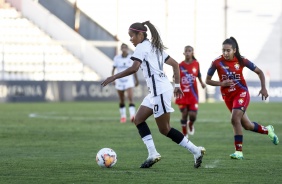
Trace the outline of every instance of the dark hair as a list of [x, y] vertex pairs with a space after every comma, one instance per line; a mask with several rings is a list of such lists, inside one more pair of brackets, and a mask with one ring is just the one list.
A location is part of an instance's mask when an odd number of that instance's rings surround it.
[[[183, 48], [185, 49], [190, 47], [194, 52], [194, 48], [192, 46], [188, 45]], [[192, 58], [192, 59], [197, 60], [194, 55], [193, 53]]]
[[147, 32], [146, 34], [147, 29], [147, 25], [151, 33], [151, 40], [153, 47], [154, 50], [156, 51], [160, 51], [162, 53], [163, 50], [167, 48], [164, 46], [160, 36], [154, 25], [149, 22], [150, 21], [146, 21], [142, 23], [135, 23], [131, 25], [129, 29], [135, 33], [135, 34], [139, 34], [137, 33], [142, 32], [144, 36], [145, 40], [147, 37]]
[[128, 48], [128, 45], [124, 43], [122, 43], [121, 46], [121, 48], [124, 46]]
[[238, 44], [235, 38], [233, 37], [231, 37], [227, 39], [223, 42], [223, 46], [225, 44], [230, 44], [234, 50], [235, 49], [236, 49], [235, 56], [236, 56], [238, 60], [240, 65], [243, 65], [243, 59], [240, 53]]

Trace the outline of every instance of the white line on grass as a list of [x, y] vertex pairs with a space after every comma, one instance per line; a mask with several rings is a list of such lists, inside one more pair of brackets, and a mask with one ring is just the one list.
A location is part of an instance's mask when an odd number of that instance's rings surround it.
[[[43, 113], [31, 113], [27, 116], [30, 118], [46, 119], [61, 120], [74, 120], [87, 121], [91, 120], [100, 121], [118, 121], [119, 119], [119, 117], [117, 117], [114, 115], [106, 117], [98, 117], [94, 114], [93, 113], [93, 117], [86, 117], [73, 115], [73, 114], [68, 116], [62, 115], [58, 114], [60, 113], [52, 112], [47, 112]], [[198, 122], [203, 123], [209, 123], [226, 122], [229, 120], [223, 119], [204, 119], [202, 118], [198, 120]], [[178, 118], [172, 118], [171, 121], [176, 122], [180, 121], [179, 120]], [[153, 122], [153, 119], [152, 120]]]
[[219, 162], [219, 160], [217, 160], [213, 161], [211, 164], [207, 164], [203, 167], [208, 168], [213, 168], [217, 167], [217, 166]]
[[119, 118], [105, 117], [101, 118], [93, 117], [87, 117], [71, 116], [61, 116], [57, 114], [52, 114], [50, 113], [49, 115], [45, 114], [44, 116], [44, 114], [34, 113], [30, 113], [29, 116], [29, 118], [47, 119], [64, 120], [78, 120], [82, 121], [97, 120], [95, 121], [100, 120], [116, 120]]

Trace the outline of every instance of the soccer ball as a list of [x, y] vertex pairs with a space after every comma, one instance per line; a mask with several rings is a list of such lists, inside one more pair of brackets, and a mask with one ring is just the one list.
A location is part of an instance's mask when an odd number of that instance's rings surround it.
[[99, 166], [109, 168], [115, 165], [117, 161], [117, 155], [114, 150], [113, 150], [110, 148], [103, 148], [97, 153], [96, 157], [96, 161]]

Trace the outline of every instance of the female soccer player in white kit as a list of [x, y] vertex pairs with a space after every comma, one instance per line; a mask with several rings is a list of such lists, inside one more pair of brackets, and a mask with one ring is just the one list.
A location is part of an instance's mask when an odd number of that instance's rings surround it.
[[[115, 80], [115, 87], [117, 90], [120, 101], [119, 105], [120, 109], [120, 116], [121, 114], [120, 122], [125, 124], [126, 120], [126, 116], [125, 97], [125, 92], [126, 90], [129, 102], [129, 106], [130, 120], [133, 122], [135, 115], [135, 105], [133, 102], [133, 87], [137, 86], [139, 82], [138, 83], [138, 78], [136, 72], [132, 75], [126, 76], [122, 78]], [[119, 73], [125, 70], [131, 66], [132, 66], [133, 62], [130, 58], [131, 56], [128, 52], [128, 47], [124, 42], [121, 46], [121, 49], [122, 53], [114, 57], [114, 62], [113, 66], [112, 75], [114, 75], [115, 69], [117, 69], [117, 73]]]
[[[180, 132], [175, 129], [170, 127], [170, 113], [175, 110], [171, 107], [172, 93], [177, 98], [183, 95], [180, 86], [180, 75], [178, 63], [172, 58], [164, 52], [165, 47], [164, 46], [158, 32], [153, 24], [148, 21], [141, 23], [135, 23], [130, 26], [129, 31], [130, 40], [136, 48], [131, 58], [134, 62], [132, 66], [122, 72], [107, 78], [101, 85], [105, 86], [110, 83], [119, 78], [129, 75], [138, 71], [139, 67], [141, 68], [148, 87], [150, 92], [144, 99], [135, 116], [134, 122], [144, 143], [148, 150], [148, 157], [140, 167], [143, 168], [148, 168], [150, 167], [161, 159], [161, 155], [157, 151], [149, 128], [146, 121], [149, 116], [154, 115], [155, 120], [159, 129], [160, 133], [170, 138], [175, 142], [190, 151], [194, 156], [194, 167], [197, 168], [201, 166], [202, 161], [205, 151], [205, 147], [197, 147]], [[175, 78], [174, 90], [163, 70], [163, 64], [165, 63], [172, 66]], [[151, 42], [147, 38], [147, 29], [147, 25], [152, 35]]]

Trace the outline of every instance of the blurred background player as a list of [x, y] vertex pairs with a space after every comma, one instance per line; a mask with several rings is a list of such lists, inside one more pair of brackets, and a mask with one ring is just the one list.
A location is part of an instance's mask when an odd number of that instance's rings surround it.
[[[121, 115], [120, 122], [125, 124], [127, 115], [126, 116], [125, 96], [125, 91], [127, 92], [127, 96], [129, 101], [129, 110], [130, 118], [131, 122], [133, 122], [135, 115], [135, 105], [133, 102], [133, 88], [134, 86], [138, 86], [138, 78], [136, 72], [132, 75], [126, 76], [115, 81], [115, 87], [117, 90], [120, 101], [119, 103], [120, 111], [120, 117]], [[128, 45], [124, 44], [121, 45], [121, 49], [122, 53], [121, 54], [114, 57], [114, 62], [113, 66], [112, 75], [114, 75], [115, 71], [115, 69], [117, 69], [117, 73], [119, 73], [125, 70], [131, 66], [132, 66], [133, 62], [130, 58], [131, 56], [128, 52]]]
[[[199, 82], [200, 82], [203, 89], [207, 86], [205, 84], [202, 80], [201, 76], [199, 63], [196, 59], [194, 55], [194, 51], [193, 47], [189, 46], [184, 47], [184, 52], [185, 60], [183, 61], [179, 64], [180, 72], [180, 82], [181, 88], [184, 94], [185, 95], [181, 98], [176, 99], [175, 103], [178, 104], [180, 110], [182, 114], [182, 117], [180, 121], [181, 123], [182, 128], [182, 132], [187, 138], [189, 133], [191, 135], [193, 135], [195, 131], [194, 124], [197, 116], [198, 106], [198, 91], [196, 78], [198, 77]], [[188, 135], [187, 133], [187, 124], [188, 122]], [[189, 115], [189, 121], [187, 122], [188, 118]]]
[[[211, 66], [208, 71], [206, 79], [206, 84], [214, 86], [221, 86], [221, 93], [226, 105], [231, 113], [231, 121], [233, 128], [234, 134], [234, 138], [235, 152], [229, 156], [234, 159], [243, 159], [242, 147], [243, 143], [243, 138], [242, 125], [244, 129], [259, 133], [268, 135], [273, 143], [276, 145], [279, 143], [278, 137], [275, 135], [273, 126], [269, 125], [265, 127], [261, 125], [256, 122], [251, 122], [248, 117], [246, 111], [250, 100], [250, 96], [248, 90], [243, 74], [243, 69], [245, 66], [257, 74], [260, 80], [261, 84], [261, 89], [258, 93], [262, 95], [262, 101], [268, 97], [268, 93], [265, 86], [265, 77], [263, 71], [247, 59], [241, 56], [239, 51], [239, 47], [237, 42], [234, 37], [230, 37], [223, 42], [222, 51], [222, 55], [217, 58], [212, 62]], [[211, 79], [216, 69], [218, 74], [220, 81], [215, 81]]]
[[[177, 98], [183, 95], [180, 84], [179, 64], [164, 51], [165, 47], [163, 44], [160, 36], [154, 25], [148, 21], [141, 23], [134, 23], [129, 28], [129, 32], [130, 40], [136, 48], [131, 58], [134, 62], [132, 66], [122, 72], [107, 78], [101, 85], [105, 86], [109, 83], [119, 78], [130, 75], [137, 72], [139, 68], [141, 68], [148, 87], [150, 92], [143, 100], [135, 116], [134, 122], [142, 139], [148, 150], [148, 156], [144, 163], [139, 167], [144, 168], [148, 168], [150, 167], [161, 159], [161, 155], [157, 151], [149, 128], [146, 121], [151, 115], [154, 115], [155, 120], [160, 132], [161, 133], [166, 136], [179, 145], [190, 151], [194, 156], [194, 167], [197, 168], [201, 166], [202, 161], [205, 150], [205, 148], [196, 146], [180, 132], [170, 126], [170, 113], [175, 110], [171, 107], [172, 94]], [[163, 64], [167, 64], [172, 67], [175, 78], [175, 83], [174, 90], [163, 70]], [[147, 29], [147, 25], [151, 34], [151, 42], [147, 38]]]

